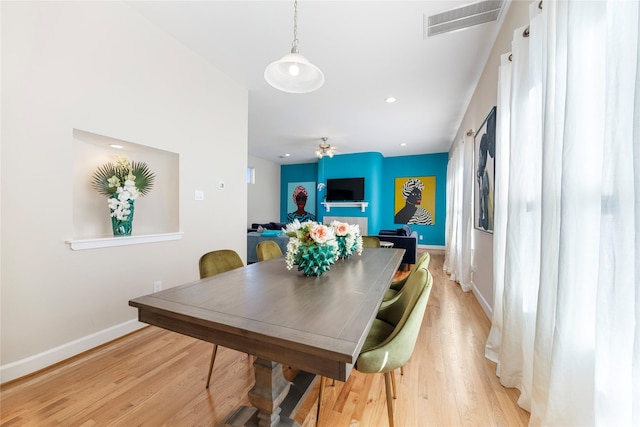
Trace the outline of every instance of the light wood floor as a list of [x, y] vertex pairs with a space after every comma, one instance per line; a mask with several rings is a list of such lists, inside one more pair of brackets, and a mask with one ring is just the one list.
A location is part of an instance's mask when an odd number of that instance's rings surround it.
[[[252, 360], [245, 354], [224, 348], [219, 349], [210, 390], [204, 388], [212, 344], [153, 327], [149, 327], [26, 378], [3, 385], [0, 390], [0, 426], [7, 426], [210, 426], [215, 425], [237, 406], [249, 403], [246, 394], [253, 384]], [[517, 406], [518, 391], [501, 387], [495, 374], [495, 365], [484, 357], [484, 347], [490, 324], [474, 296], [464, 292], [442, 272], [443, 255], [433, 254], [430, 269], [434, 277], [434, 285], [413, 357], [405, 367], [403, 376], [397, 375], [398, 398], [395, 402], [396, 426], [526, 426], [530, 415]], [[383, 375], [360, 374], [354, 370], [347, 382], [327, 387], [320, 417], [320, 426], [388, 426]], [[304, 426], [315, 426], [317, 395], [317, 382], [293, 417]]]

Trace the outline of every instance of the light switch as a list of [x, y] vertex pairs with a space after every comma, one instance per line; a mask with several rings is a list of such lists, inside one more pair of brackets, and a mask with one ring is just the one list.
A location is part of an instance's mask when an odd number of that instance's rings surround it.
[[200, 201], [204, 200], [204, 192], [201, 190], [196, 190], [195, 193], [195, 199], [196, 201]]

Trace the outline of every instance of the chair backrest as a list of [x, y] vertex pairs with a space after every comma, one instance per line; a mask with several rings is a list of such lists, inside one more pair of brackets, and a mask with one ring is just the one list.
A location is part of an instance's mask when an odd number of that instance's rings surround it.
[[362, 236], [363, 247], [368, 247], [379, 248], [380, 246], [380, 239], [376, 236]]
[[264, 261], [273, 258], [281, 257], [283, 255], [282, 251], [279, 246], [275, 241], [269, 240], [264, 241], [260, 242], [256, 245], [256, 252], [258, 261]]
[[223, 249], [225, 250], [218, 250], [206, 253], [200, 258], [199, 263], [200, 279], [204, 278], [242, 267], [244, 266], [243, 262], [238, 253], [232, 250]]
[[[356, 364], [356, 369], [361, 372], [367, 373], [388, 372], [404, 365], [411, 357], [419, 333], [433, 283], [433, 279], [429, 271], [425, 269], [419, 269], [415, 274], [411, 284], [408, 281], [407, 286], [411, 285], [412, 293], [418, 292], [418, 296], [413, 305], [409, 304], [392, 333], [381, 343], [361, 353], [358, 357]], [[417, 286], [412, 285], [417, 282]]]
[[400, 280], [392, 282], [390, 288], [399, 291], [401, 290], [408, 279], [416, 271], [421, 268], [428, 269], [430, 262], [430, 253], [425, 251], [420, 257], [408, 275], [404, 278]]
[[403, 289], [396, 294], [392, 299], [384, 302], [380, 307], [376, 317], [395, 327], [401, 323], [403, 316], [412, 308], [419, 296], [422, 289], [425, 285], [426, 281], [425, 272], [429, 271], [425, 269], [416, 269], [409, 277]]
[[418, 268], [421, 268], [428, 269], [430, 262], [430, 253], [428, 252], [424, 252], [420, 257], [417, 263], [420, 267]]

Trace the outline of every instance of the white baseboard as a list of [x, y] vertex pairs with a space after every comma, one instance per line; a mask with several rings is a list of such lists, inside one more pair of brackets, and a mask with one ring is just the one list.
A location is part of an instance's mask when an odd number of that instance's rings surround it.
[[118, 325], [105, 329], [46, 351], [23, 359], [0, 366], [0, 383], [4, 383], [38, 371], [52, 365], [108, 342], [147, 326], [148, 325], [134, 319]]
[[435, 245], [423, 245], [419, 244], [418, 247], [418, 248], [427, 250], [435, 252], [442, 252], [444, 255], [445, 250], [445, 246]]
[[472, 282], [472, 291], [477, 300], [480, 304], [483, 310], [489, 319], [490, 321], [492, 318], [492, 309], [490, 305], [476, 286]]

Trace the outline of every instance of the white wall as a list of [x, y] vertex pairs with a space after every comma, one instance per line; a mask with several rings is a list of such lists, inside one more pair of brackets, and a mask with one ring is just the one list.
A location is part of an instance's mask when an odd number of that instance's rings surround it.
[[[136, 310], [128, 306], [129, 299], [153, 292], [153, 282], [161, 279], [164, 289], [198, 278], [198, 256], [211, 249], [232, 248], [246, 258], [247, 189], [246, 185], [248, 92], [144, 19], [127, 4], [119, 2], [1, 2], [2, 63], [1, 222], [1, 378], [3, 382], [35, 370], [138, 327]], [[179, 154], [179, 219], [183, 240], [77, 251], [72, 251], [65, 242], [73, 233], [73, 195], [74, 128]], [[205, 201], [194, 201], [195, 189], [205, 191]], [[219, 180], [225, 181], [226, 190], [217, 190]], [[135, 204], [144, 204], [144, 197]]]
[[[490, 110], [497, 102], [498, 69], [501, 55], [511, 51], [511, 42], [514, 30], [528, 22], [529, 1], [512, 1], [484, 69], [454, 141], [458, 141], [464, 138], [466, 143], [473, 143], [473, 138], [465, 137], [466, 132], [470, 129], [477, 130], [485, 119]], [[473, 259], [472, 264], [475, 269], [472, 279], [475, 294], [488, 316], [491, 317], [493, 302], [493, 235], [485, 232], [473, 229]]]
[[248, 156], [248, 166], [255, 169], [255, 184], [247, 184], [248, 190], [248, 204], [247, 229], [254, 223], [280, 222], [280, 165], [254, 156]]

